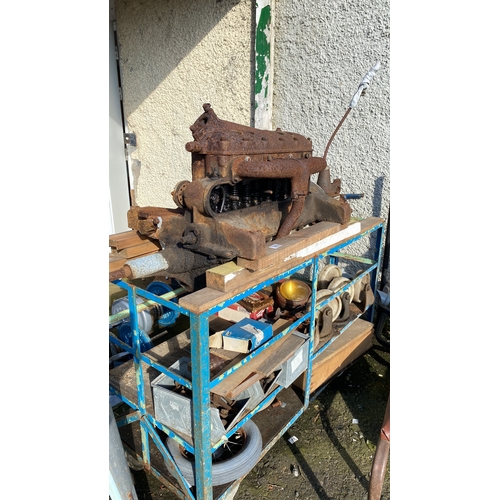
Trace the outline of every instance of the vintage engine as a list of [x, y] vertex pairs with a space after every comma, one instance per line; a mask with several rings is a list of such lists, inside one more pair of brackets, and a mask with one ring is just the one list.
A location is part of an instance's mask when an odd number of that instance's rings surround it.
[[[135, 278], [163, 274], [178, 280], [191, 290], [202, 286], [206, 269], [238, 257], [257, 259], [265, 254], [266, 242], [286, 236], [293, 230], [320, 221], [330, 221], [345, 224], [350, 220], [351, 208], [340, 193], [340, 179], [330, 183], [330, 173], [324, 158], [312, 156], [312, 141], [296, 133], [261, 130], [219, 119], [209, 104], [205, 104], [203, 113], [190, 128], [195, 141], [187, 143], [185, 148], [192, 154], [192, 180], [179, 182], [172, 193], [177, 209], [150, 207], [132, 207], [127, 214], [129, 227], [160, 241], [162, 250], [156, 254], [129, 261], [122, 272], [111, 278], [130, 277]], [[311, 174], [319, 173], [317, 184], [310, 180]]]

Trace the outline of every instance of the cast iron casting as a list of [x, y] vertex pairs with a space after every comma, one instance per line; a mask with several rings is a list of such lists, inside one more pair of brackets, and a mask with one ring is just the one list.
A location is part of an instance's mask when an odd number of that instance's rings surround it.
[[[287, 236], [291, 231], [319, 221], [329, 221], [345, 224], [350, 221], [351, 209], [344, 196], [340, 194], [340, 179], [331, 182], [326, 159], [312, 156], [312, 140], [301, 135], [283, 131], [279, 128], [274, 131], [262, 130], [219, 119], [209, 104], [203, 104], [204, 113], [190, 126], [194, 140], [185, 144], [192, 157], [192, 179], [179, 182], [171, 193], [178, 209], [133, 206], [128, 213], [129, 227], [162, 243], [161, 257], [167, 264], [164, 270], [167, 275], [180, 281], [190, 289], [197, 287], [195, 282], [209, 268], [237, 257], [257, 259], [265, 255], [267, 242]], [[144, 272], [124, 265], [121, 277], [143, 277]], [[146, 270], [152, 275], [156, 275], [163, 264], [155, 264], [155, 269]], [[319, 174], [319, 185], [311, 181], [311, 174]]]

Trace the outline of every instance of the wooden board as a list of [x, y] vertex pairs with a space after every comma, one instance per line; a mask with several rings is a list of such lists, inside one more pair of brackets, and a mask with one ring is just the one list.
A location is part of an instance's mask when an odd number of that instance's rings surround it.
[[[313, 360], [310, 391], [313, 392], [336, 374], [338, 373], [368, 350], [373, 344], [373, 336], [374, 324], [361, 319], [358, 319], [335, 340], [332, 343], [329, 347]], [[293, 385], [303, 390], [305, 389], [306, 371], [293, 382]]]
[[161, 249], [161, 244], [157, 241], [145, 241], [140, 244], [134, 246], [128, 247], [118, 251], [118, 254], [123, 257], [128, 259], [132, 258], [146, 255], [157, 252]]
[[110, 253], [109, 256], [109, 272], [112, 272], [122, 268], [125, 263], [126, 263], [127, 259], [123, 257], [116, 253]]
[[[276, 352], [279, 348], [291, 334], [290, 332], [289, 334], [276, 341], [273, 345], [267, 348], [257, 356], [253, 358], [245, 364], [241, 366], [235, 371], [220, 382], [210, 391], [222, 396], [226, 396], [228, 392], [232, 391], [250, 377], [258, 373], [259, 366], [267, 360], [269, 356]], [[273, 325], [273, 336], [277, 335], [283, 331], [292, 324], [291, 320], [278, 319]], [[259, 373], [256, 381], [265, 376]]]
[[305, 339], [293, 334], [287, 335], [285, 341], [276, 352], [266, 358], [257, 368], [257, 372], [266, 377], [270, 375], [274, 371], [282, 364], [292, 357], [302, 345], [305, 341]]
[[131, 230], [123, 232], [114, 234], [109, 236], [109, 246], [117, 250], [122, 250], [122, 249], [140, 244], [146, 241], [151, 241], [148, 237], [134, 230]]
[[[360, 223], [356, 221], [343, 225], [336, 223], [323, 221], [316, 224], [294, 232], [283, 238], [269, 242], [266, 246], [266, 253], [263, 257], [253, 260], [238, 257], [237, 262], [238, 265], [254, 271], [265, 269], [276, 264], [294, 258], [297, 252], [301, 252], [301, 256], [305, 258], [319, 250], [330, 247], [334, 244], [341, 240], [358, 233], [360, 229]], [[310, 247], [309, 251], [306, 250], [309, 245]]]
[[247, 379], [255, 374], [255, 381], [264, 378], [264, 374], [258, 373], [258, 368], [265, 360], [279, 349], [289, 335], [283, 337], [267, 348], [262, 352], [240, 367], [235, 371], [224, 379], [213, 388], [211, 392], [222, 396], [226, 396]]
[[[178, 304], [196, 314], [200, 314], [224, 301], [232, 298], [237, 294], [254, 287], [256, 291], [260, 289], [259, 285], [262, 281], [274, 278], [284, 271], [304, 261], [304, 257], [296, 256], [280, 263], [278, 262], [269, 268], [258, 271], [251, 271], [247, 269], [236, 276], [232, 279], [225, 282], [223, 286], [218, 287], [215, 281], [211, 281], [210, 276], [210, 269], [206, 274], [208, 287], [180, 298]], [[369, 230], [383, 222], [383, 219], [376, 217], [369, 217], [360, 222], [361, 228], [358, 234]], [[323, 249], [316, 250], [308, 257], [319, 254], [327, 250]], [[306, 240], [302, 241], [304, 248], [308, 248], [309, 244]], [[305, 232], [308, 228], [301, 230]], [[210, 288], [208, 285], [209, 281], [211, 284]]]
[[232, 281], [241, 274], [245, 276], [248, 275], [248, 271], [243, 267], [239, 266], [234, 262], [232, 261], [210, 269], [206, 273], [206, 277], [207, 287], [217, 290], [224, 291], [229, 284]]

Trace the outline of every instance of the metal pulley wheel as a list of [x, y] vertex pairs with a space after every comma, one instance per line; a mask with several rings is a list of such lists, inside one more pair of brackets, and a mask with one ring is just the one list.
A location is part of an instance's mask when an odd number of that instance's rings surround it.
[[[334, 293], [336, 292], [347, 284], [351, 282], [350, 278], [344, 277], [339, 277], [333, 279], [328, 286], [328, 289], [333, 291]], [[348, 291], [350, 296], [350, 302], [352, 302], [353, 298], [352, 287], [348, 287], [346, 291]]]
[[[140, 330], [147, 334], [151, 333], [155, 320], [159, 314], [159, 305], [142, 311], [137, 313], [138, 325]], [[129, 301], [127, 295], [114, 301], [111, 308], [111, 314], [114, 315], [122, 311], [129, 309]], [[146, 300], [142, 297], [136, 296], [136, 304], [139, 305], [141, 304]], [[123, 322], [126, 323], [131, 323], [128, 319]]]
[[183, 181], [178, 182], [175, 187], [171, 194], [176, 205], [180, 208], [184, 208], [184, 191], [189, 184], [190, 184], [190, 181], [185, 180], [181, 180]]
[[[327, 307], [332, 311], [327, 316], [329, 321], [333, 323], [340, 314], [341, 313], [342, 305], [340, 298], [341, 297], [337, 297], [315, 312], [315, 329], [313, 350], [315, 351], [317, 349], [320, 339], [320, 334], [321, 330], [319, 325], [320, 321], [320, 318], [326, 309]], [[322, 289], [317, 291], [316, 298], [316, 303], [320, 302], [334, 293], [332, 290], [326, 289]], [[311, 307], [311, 300], [309, 300], [307, 304], [309, 310]]]
[[327, 289], [332, 279], [337, 278], [342, 276], [342, 271], [339, 266], [333, 264], [329, 264], [322, 268], [318, 275], [318, 290], [323, 289]]
[[[162, 327], [170, 326], [174, 324], [178, 318], [180, 314], [179, 312], [172, 309], [169, 309], [162, 305], [158, 305], [161, 309], [160, 316], [158, 319], [158, 324]], [[169, 292], [174, 292], [173, 288], [166, 283], [157, 279], [150, 283], [146, 289], [148, 291], [158, 296], [164, 295]], [[170, 301], [175, 303], [179, 302], [178, 301], [177, 297], [173, 297]]]
[[[133, 338], [133, 334], [132, 325], [128, 322], [124, 322], [118, 326], [118, 335], [120, 339], [128, 345], [132, 347]], [[139, 330], [139, 341], [140, 353], [145, 352], [153, 347], [153, 343], [149, 335], [140, 329]]]
[[[352, 288], [352, 300], [357, 303], [360, 302], [361, 298], [360, 295], [366, 284], [370, 284], [370, 274], [366, 274], [363, 278], [355, 283], [354, 284]], [[361, 270], [360, 270], [356, 273], [355, 278], [357, 277], [365, 271]]]

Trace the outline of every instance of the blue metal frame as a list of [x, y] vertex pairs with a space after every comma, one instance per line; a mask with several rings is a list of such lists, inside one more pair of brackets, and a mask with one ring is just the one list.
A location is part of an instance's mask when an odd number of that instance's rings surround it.
[[[310, 320], [309, 366], [307, 370], [303, 405], [284, 427], [262, 451], [262, 457], [304, 412], [311, 401], [310, 385], [313, 360], [325, 350], [337, 337], [331, 339], [314, 353], [315, 312], [345, 291], [354, 283], [370, 273], [372, 290], [376, 290], [382, 255], [381, 250], [384, 232], [384, 222], [380, 223], [332, 247], [328, 250], [280, 273], [206, 310], [201, 314], [195, 314], [169, 299], [180, 295], [186, 291], [182, 288], [159, 296], [118, 279], [114, 284], [127, 291], [129, 309], [109, 317], [110, 327], [129, 316], [133, 334], [132, 346], [127, 345], [110, 332], [109, 341], [133, 356], [137, 390], [137, 405], [130, 401], [111, 387], [112, 391], [136, 412], [117, 421], [119, 427], [138, 420], [140, 424], [142, 447], [142, 460], [147, 468], [162, 480], [161, 474], [151, 466], [149, 438], [154, 442], [182, 487], [182, 493], [173, 485], [170, 489], [178, 495], [183, 494], [184, 498], [196, 500], [212, 500], [211, 454], [264, 406], [274, 399], [283, 388], [279, 386], [255, 408], [232, 428], [220, 441], [211, 447], [210, 412], [210, 392], [215, 386], [240, 367], [247, 363], [304, 321]], [[291, 276], [312, 265], [312, 283], [311, 310], [265, 344], [249, 354], [244, 359], [217, 378], [210, 381], [209, 362], [209, 317], [224, 308], [246, 297], [259, 290]], [[157, 303], [189, 317], [191, 337], [192, 381], [187, 380], [150, 359], [141, 352], [138, 319], [138, 312]], [[142, 361], [192, 390], [193, 414], [196, 423], [193, 434], [193, 446], [155, 419], [146, 409]], [[357, 261], [369, 266], [359, 276], [330, 296], [318, 303], [316, 290], [318, 280], [319, 262], [326, 260], [337, 263], [342, 259]], [[195, 455], [195, 483], [202, 486], [196, 489], [196, 498], [158, 434], [156, 429], [160, 429]], [[340, 252], [344, 248], [374, 232], [376, 236], [375, 254], [373, 260]], [[374, 304], [361, 315], [373, 322], [374, 309]], [[234, 483], [220, 498], [226, 497], [242, 479]], [[137, 306], [137, 295], [147, 300]], [[320, 388], [314, 393], [314, 398], [324, 389]], [[342, 329], [341, 333], [351, 325], [352, 321]]]

